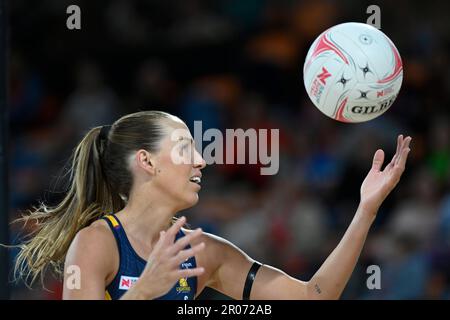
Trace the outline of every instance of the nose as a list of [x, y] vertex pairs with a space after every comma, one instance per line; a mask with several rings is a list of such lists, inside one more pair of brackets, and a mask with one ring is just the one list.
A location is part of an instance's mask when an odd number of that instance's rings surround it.
[[201, 155], [197, 150], [195, 150], [194, 155], [193, 167], [200, 170], [206, 167], [206, 162]]

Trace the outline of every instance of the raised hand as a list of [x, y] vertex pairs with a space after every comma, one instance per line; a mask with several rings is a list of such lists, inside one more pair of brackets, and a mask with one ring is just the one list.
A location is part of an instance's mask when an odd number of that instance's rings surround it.
[[360, 192], [361, 192], [361, 201], [360, 205], [375, 215], [382, 203], [391, 191], [392, 191], [399, 181], [404, 171], [407, 158], [410, 151], [409, 145], [412, 139], [410, 136], [403, 138], [403, 135], [399, 135], [397, 139], [397, 150], [390, 163], [381, 171], [385, 155], [383, 150], [379, 149], [376, 151], [373, 160], [372, 167], [362, 184]]
[[191, 269], [179, 269], [180, 264], [200, 251], [204, 249], [205, 245], [203, 242], [188, 249], [183, 249], [195, 239], [196, 239], [202, 234], [202, 230], [199, 228], [179, 239], [174, 244], [175, 236], [186, 221], [186, 217], [181, 217], [166, 231], [161, 231], [159, 239], [151, 253], [146, 266], [141, 276], [132, 289], [132, 294], [133, 298], [138, 296], [148, 299], [153, 299], [161, 296], [167, 293], [175, 284], [181, 278], [199, 276], [204, 272], [204, 268], [198, 267]]

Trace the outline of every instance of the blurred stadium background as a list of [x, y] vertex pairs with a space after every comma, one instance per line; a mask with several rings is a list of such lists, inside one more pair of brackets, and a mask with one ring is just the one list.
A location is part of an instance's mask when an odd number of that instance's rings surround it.
[[[386, 114], [365, 124], [341, 124], [322, 115], [310, 102], [303, 87], [302, 70], [305, 53], [316, 36], [330, 26], [347, 21], [367, 22], [366, 8], [373, 3], [362, 1], [220, 0], [208, 1], [192, 0], [32, 1], [10, 0], [10, 38], [11, 42], [9, 103], [10, 129], [10, 220], [17, 218], [20, 211], [29, 208], [39, 199], [54, 203], [61, 199], [64, 188], [55, 182], [76, 143], [90, 127], [111, 123], [123, 114], [148, 109], [160, 109], [176, 114], [192, 127], [194, 120], [203, 120], [203, 128], [280, 128], [280, 172], [274, 176], [260, 176], [258, 166], [213, 165], [206, 168], [199, 204], [185, 213], [191, 225], [219, 235], [235, 243], [253, 258], [279, 268], [300, 279], [308, 280], [336, 245], [350, 221], [358, 205], [360, 185], [369, 169], [374, 151], [381, 146], [392, 157], [397, 134], [404, 133], [413, 137], [412, 150], [403, 179], [381, 208], [356, 269], [343, 295], [344, 299], [450, 299], [450, 76], [450, 29], [447, 17], [450, 7], [447, 2], [397, 1], [377, 2], [381, 9], [381, 28], [394, 42], [402, 55], [404, 66], [404, 82], [398, 99]], [[11, 285], [11, 299], [60, 299], [62, 284], [49, 275], [44, 291], [38, 285], [30, 291], [21, 283]], [[81, 7], [81, 31], [69, 31], [66, 27], [66, 7], [75, 3]], [[366, 268], [372, 264], [380, 265], [382, 274], [382, 290], [368, 290]], [[10, 241], [16, 244], [23, 232], [18, 224], [10, 227]], [[227, 298], [210, 289], [200, 296], [205, 299]], [[11, 250], [10, 265], [17, 251]]]

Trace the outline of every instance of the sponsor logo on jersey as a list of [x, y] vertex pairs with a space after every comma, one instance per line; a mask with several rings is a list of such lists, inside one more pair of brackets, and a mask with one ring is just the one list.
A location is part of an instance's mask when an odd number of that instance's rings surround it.
[[188, 283], [186, 278], [181, 278], [180, 280], [179, 278], [178, 284], [176, 288], [176, 291], [179, 293], [184, 292], [182, 293], [190, 292], [191, 290], [191, 288]]
[[122, 276], [121, 275], [119, 285], [119, 289], [124, 290], [129, 290], [135, 283], [138, 279], [138, 277]]

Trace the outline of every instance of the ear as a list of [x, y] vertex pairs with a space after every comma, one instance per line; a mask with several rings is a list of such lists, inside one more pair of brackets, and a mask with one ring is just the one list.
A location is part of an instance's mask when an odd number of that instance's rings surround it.
[[155, 161], [155, 160], [151, 153], [143, 149], [141, 149], [136, 152], [136, 160], [137, 166], [143, 169], [149, 173], [149, 174], [154, 175], [156, 174]]

